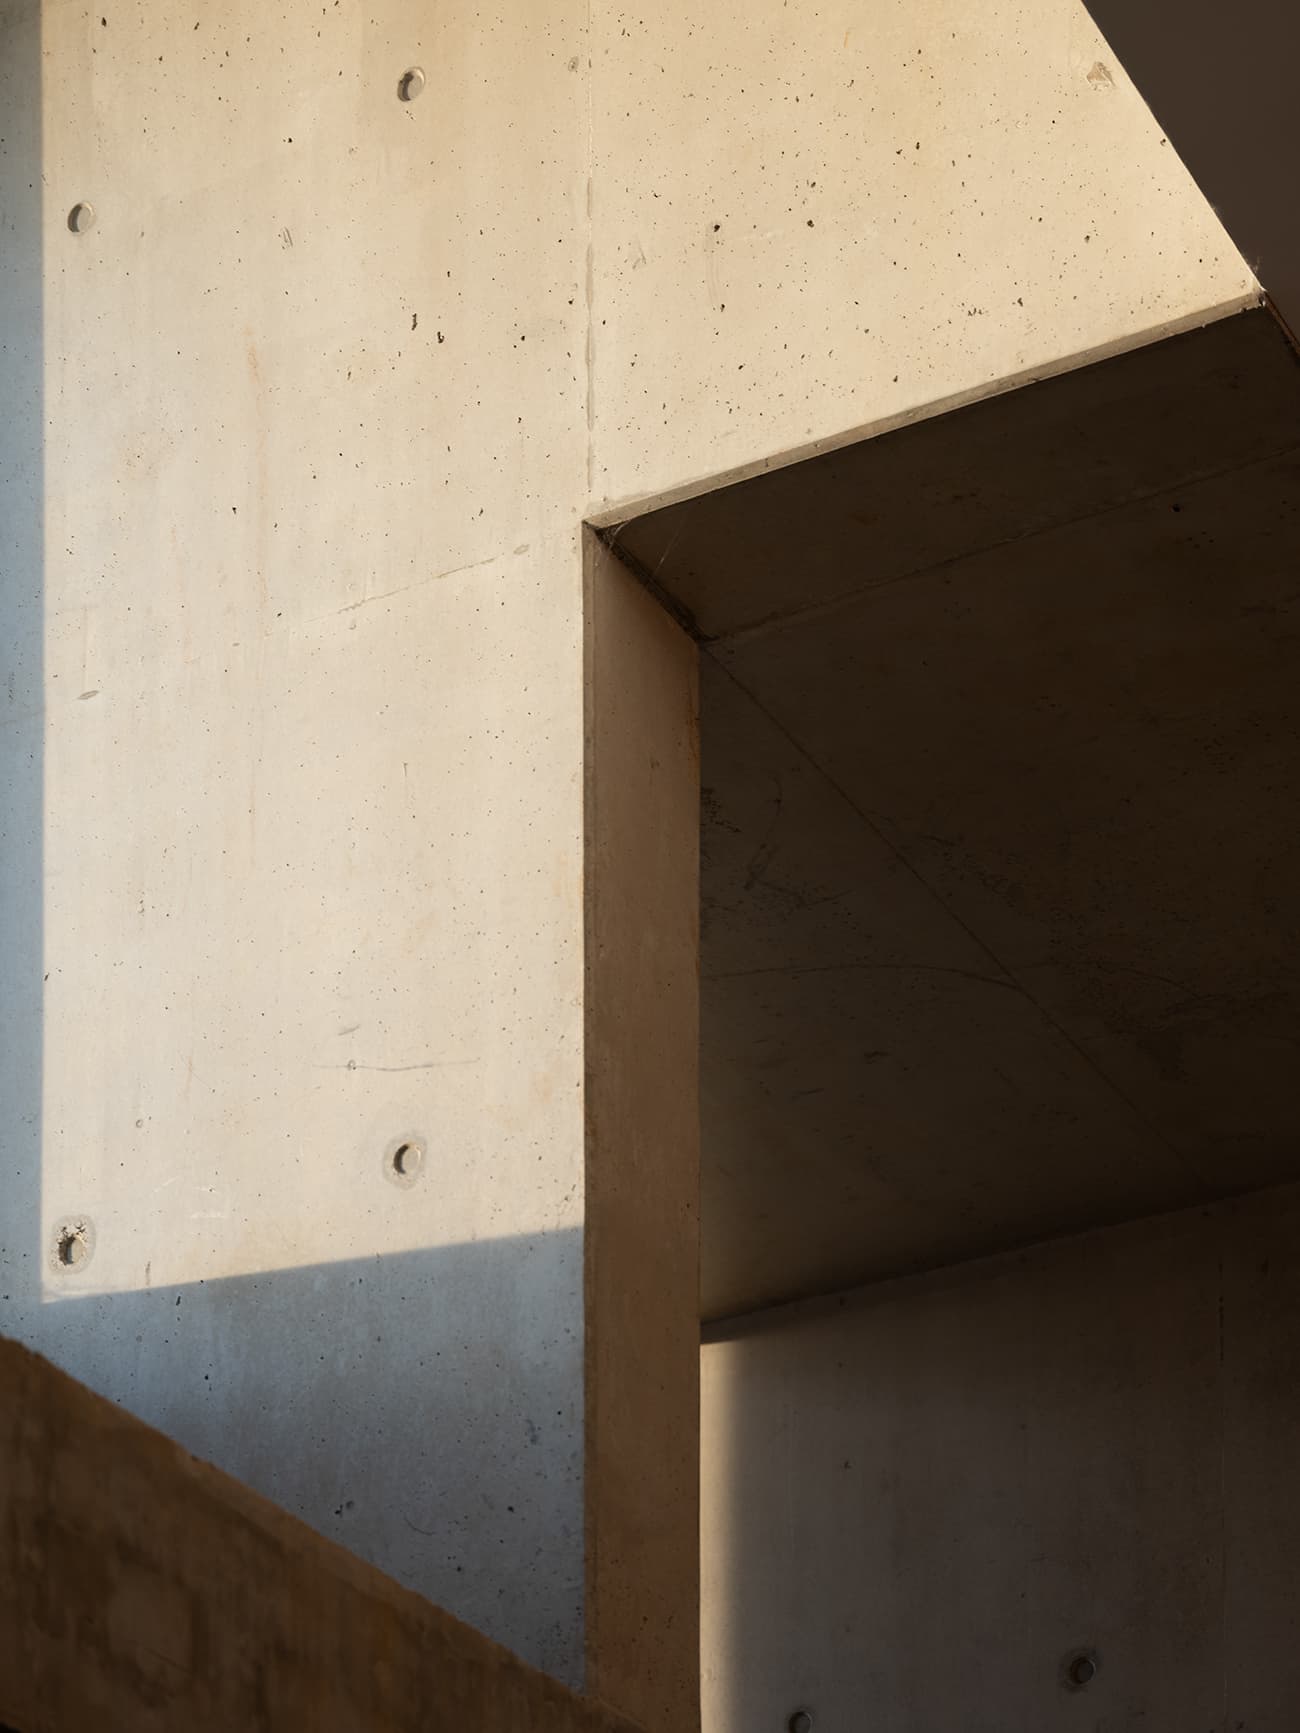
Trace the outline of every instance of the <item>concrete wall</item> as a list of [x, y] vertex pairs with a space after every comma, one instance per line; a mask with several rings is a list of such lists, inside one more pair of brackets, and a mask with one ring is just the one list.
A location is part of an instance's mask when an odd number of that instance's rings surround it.
[[1195, 177], [1293, 330], [1300, 326], [1300, 244], [1293, 221], [1289, 165], [1294, 158], [1297, 132], [1291, 71], [1300, 55], [1300, 15], [1287, 0], [1257, 0], [1243, 16], [1231, 13], [1217, 0], [1181, 0], [1173, 7], [1164, 0], [1089, 0], [1089, 8]]
[[[325, 6], [0, 0], [0, 351], [4, 646], [0, 733], [4, 1326], [399, 1577], [570, 1681], [584, 1670], [584, 1533], [616, 1463], [584, 1461], [585, 1141], [583, 519], [625, 499], [674, 491], [1209, 315], [1254, 295], [1251, 277], [1175, 159], [1074, 0], [890, 1], [865, 22], [855, 0], [700, 11], [677, 0], [642, 21], [607, 0], [521, 0], [495, 12], [394, 0]], [[392, 1184], [385, 1161], [404, 1139], [425, 1147], [416, 1183]], [[679, 1697], [643, 1674], [638, 1713]], [[398, 81], [416, 66], [426, 89], [403, 102]], [[694, 1418], [660, 1413], [665, 1437]]]
[[[704, 1726], [711, 1733], [780, 1726], [796, 1707], [813, 1711], [818, 1733], [868, 1725], [899, 1733], [1042, 1733], [1046, 1729], [1196, 1728], [1288, 1733], [1300, 1716], [1300, 1670], [1292, 1634], [1300, 1611], [1300, 1507], [1293, 1470], [1300, 1441], [1300, 1189], [1290, 1188], [1231, 1205], [1138, 1223], [930, 1277], [863, 1290], [808, 1309], [755, 1315], [750, 1329], [704, 1349]], [[1096, 1653], [1098, 1674], [1082, 1691], [1068, 1688], [1062, 1665], [1080, 1650]]]
[[[6, 1079], [6, 1326], [222, 1466], [564, 1679], [581, 1679], [583, 1542], [582, 635], [580, 520], [585, 475], [581, 199], [587, 140], [566, 60], [581, 46], [582, 8], [562, 0], [491, 20], [419, 7], [5, 4], [6, 115], [37, 112], [4, 171], [23, 199], [5, 237], [20, 314], [5, 311], [12, 356], [43, 402], [6, 433], [28, 467], [8, 484], [31, 534], [5, 579], [27, 603], [4, 744], [22, 780], [8, 812], [17, 971], [5, 970], [5, 1001], [22, 1036]], [[51, 1261], [60, 1222], [93, 1223], [94, 1256], [71, 1271]], [[391, 1184], [384, 1157], [403, 1137], [425, 1143], [417, 1182]], [[434, 87], [402, 103], [397, 78], [419, 63]], [[94, 204], [95, 227], [72, 234], [67, 213], [77, 200]]]
[[0, 1720], [24, 1733], [57, 1733], [76, 1725], [150, 1733], [183, 1728], [199, 1733], [274, 1733], [289, 1728], [338, 1733], [381, 1727], [391, 1733], [448, 1733], [478, 1726], [500, 1733], [632, 1733], [631, 1725], [578, 1698], [453, 1618], [411, 1594], [11, 1342], [0, 1340]]
[[859, 0], [722, 0], [708, 7], [671, 0], [642, 13], [598, 0], [592, 11], [592, 503], [638, 502], [839, 441], [1078, 358], [1112, 351], [1254, 295], [1253, 281], [1082, 4], [1069, 0]]

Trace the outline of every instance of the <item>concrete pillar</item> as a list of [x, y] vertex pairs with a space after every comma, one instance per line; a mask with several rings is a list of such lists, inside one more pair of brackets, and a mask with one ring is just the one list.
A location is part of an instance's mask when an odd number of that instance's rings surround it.
[[[641, 19], [604, 0], [449, 6], [1, 0], [0, 346], [5, 640], [1, 724], [4, 1328], [562, 1680], [593, 1679], [621, 1710], [657, 1725], [693, 1698], [693, 1204], [689, 970], [689, 651], [626, 592], [584, 614], [584, 526], [1243, 305], [1254, 282], [1075, 0], [904, 1], [661, 7]], [[599, 702], [601, 644], [637, 663]], [[637, 732], [638, 701], [670, 710]]]
[[652, 1725], [688, 1726], [698, 1719], [699, 1243], [699, 738], [696, 646], [594, 536], [588, 543], [586, 1052], [587, 1554], [589, 1690], [610, 1703], [643, 1702], [656, 1713]]

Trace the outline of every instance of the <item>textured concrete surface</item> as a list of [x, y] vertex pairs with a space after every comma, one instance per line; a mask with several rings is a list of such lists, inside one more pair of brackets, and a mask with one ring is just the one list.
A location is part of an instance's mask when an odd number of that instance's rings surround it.
[[[1251, 277], [1121, 74], [1095, 80], [1096, 34], [1075, 1], [886, 6], [869, 31], [847, 3], [700, 13], [675, 2], [646, 23], [605, 0], [520, 0], [496, 13], [394, 0], [324, 7], [0, 0], [0, 362], [4, 641], [0, 701], [4, 1326], [564, 1679], [582, 1675], [585, 1481], [616, 1468], [583, 1460], [585, 1195], [583, 518], [622, 498], [671, 491], [1106, 348], [1207, 316], [1254, 294]], [[425, 1149], [416, 1183], [390, 1184], [385, 1158], [412, 1138]], [[656, 1417], [668, 1454], [691, 1414]], [[63, 1229], [93, 1255], [58, 1263]], [[403, 102], [399, 82], [418, 66], [426, 88]]]
[[308, 1730], [312, 1733], [359, 1733], [371, 1729], [433, 1733], [492, 1728], [495, 1733], [632, 1733], [630, 1724], [577, 1697], [451, 1616], [420, 1599], [15, 1344], [0, 1339], [0, 1720], [24, 1733], [60, 1733], [76, 1725], [148, 1733]]
[[[5, 343], [21, 388], [3, 430], [8, 531], [6, 668], [5, 1009], [21, 1040], [5, 1047], [4, 1327], [413, 1586], [571, 1683], [583, 1669], [582, 579], [585, 425], [582, 187], [587, 134], [568, 61], [581, 47], [585, 9], [560, 0], [491, 19], [388, 0], [380, 7], [4, 4]], [[53, 1262], [60, 1223], [91, 1222], [94, 1256], [71, 1270]], [[403, 1137], [424, 1142], [417, 1183], [391, 1184], [384, 1158]], [[398, 78], [418, 64], [431, 82], [416, 102], [399, 101]], [[82, 199], [95, 206], [94, 228], [73, 234], [66, 217]]]
[[1294, 159], [1297, 139], [1293, 69], [1300, 57], [1300, 15], [1288, 0], [1263, 0], [1241, 16], [1231, 14], [1216, 0], [1116, 0], [1089, 0], [1089, 9], [1187, 165], [1293, 329], [1300, 328], [1300, 243], [1292, 217], [1289, 165]]
[[1059, 0], [878, 0], [865, 12], [858, 0], [724, 0], [707, 8], [672, 0], [643, 13], [598, 0], [592, 13], [592, 327], [593, 501], [615, 505], [706, 482], [912, 415], [947, 398], [983, 395], [1011, 379], [1057, 369], [1064, 358], [1110, 352], [1253, 296], [1253, 280], [1081, 3]]
[[[818, 1728], [882, 1726], [894, 1733], [1041, 1733], [1053, 1729], [1195, 1728], [1290, 1733], [1300, 1719], [1300, 1668], [1292, 1635], [1300, 1608], [1300, 1507], [1293, 1468], [1300, 1443], [1300, 1192], [1292, 1188], [1227, 1205], [1113, 1229], [980, 1265], [878, 1287], [756, 1321], [752, 1332], [704, 1348], [704, 1729], [714, 1733], [783, 1726], [792, 1709], [808, 1707]], [[1062, 1667], [1078, 1651], [1094, 1651], [1099, 1671], [1085, 1690], [1067, 1689]]]
[[1280, 329], [1263, 311], [646, 516], [617, 540], [708, 639], [703, 669], [704, 1299], [712, 1317], [1296, 1177], [1300, 1133], [1290, 1059], [1300, 1032], [1294, 815], [1300, 787], [1300, 654], [1293, 579], [1300, 547], [1300, 371]]

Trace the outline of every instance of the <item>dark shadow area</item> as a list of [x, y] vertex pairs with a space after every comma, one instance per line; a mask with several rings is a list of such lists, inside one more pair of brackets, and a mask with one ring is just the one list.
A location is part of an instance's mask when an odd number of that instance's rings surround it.
[[653, 512], [620, 527], [611, 542], [695, 630], [702, 645], [702, 1175], [704, 1316], [713, 1319], [1280, 1183], [1300, 1175], [1300, 1105], [1291, 1081], [1300, 1034], [1300, 828], [1300, 366], [1269, 311], [1260, 310]]
[[38, 0], [0, 0], [0, 1304], [37, 1300], [42, 1277], [41, 1208], [43, 972], [44, 510], [41, 8]]
[[581, 1685], [583, 1569], [582, 1247], [580, 1233], [566, 1230], [153, 1289], [49, 1302], [22, 1335], [60, 1367], [403, 1583], [565, 1683]]
[[1273, 313], [1263, 310], [645, 515], [607, 539], [701, 644], [704, 1699], [709, 1729], [883, 1727], [894, 1733], [1030, 1733], [1107, 1726], [1289, 1733], [1300, 1717], [1300, 1672], [1292, 1658], [1300, 1513], [1291, 1471], [1300, 1433], [1300, 1116], [1292, 1080], [1300, 1041], [1300, 368]]

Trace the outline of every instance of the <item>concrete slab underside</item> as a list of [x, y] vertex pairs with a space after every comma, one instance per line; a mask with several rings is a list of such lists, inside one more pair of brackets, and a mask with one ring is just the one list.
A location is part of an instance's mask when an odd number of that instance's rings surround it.
[[1300, 1170], [1300, 1108], [1290, 1082], [1300, 1030], [1295, 855], [1300, 696], [1296, 574], [1300, 537], [1300, 373], [1281, 330], [1261, 311], [642, 518], [619, 531], [616, 545], [703, 639], [704, 1311], [713, 1317], [1290, 1179]]

